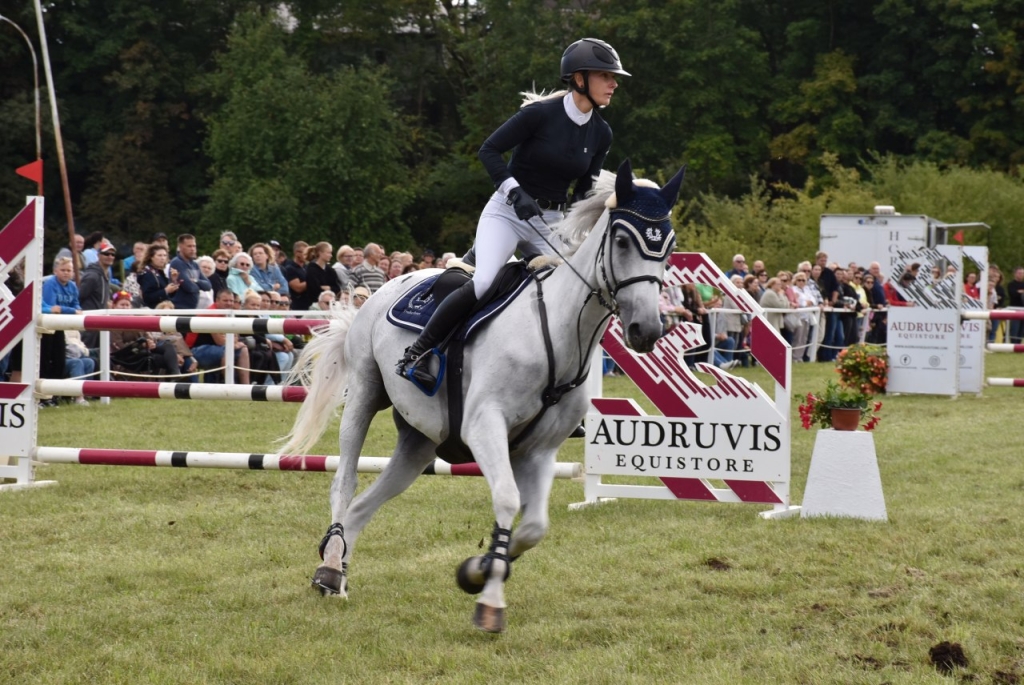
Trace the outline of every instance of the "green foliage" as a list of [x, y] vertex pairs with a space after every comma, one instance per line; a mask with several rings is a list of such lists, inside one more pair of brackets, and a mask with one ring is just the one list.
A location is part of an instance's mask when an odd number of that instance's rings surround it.
[[1024, 204], [1024, 185], [1019, 175], [957, 167], [944, 169], [931, 162], [903, 163], [891, 156], [864, 162], [865, 174], [840, 164], [834, 155], [822, 157], [826, 175], [820, 182], [812, 177], [801, 190], [783, 185], [770, 186], [753, 176], [749, 193], [736, 199], [704, 193], [683, 212], [680, 249], [706, 251], [717, 263], [728, 264], [736, 252], [765, 261], [774, 268], [793, 268], [801, 260], [812, 258], [819, 245], [819, 222], [821, 213], [856, 214], [869, 213], [878, 204], [892, 204], [903, 214], [925, 214], [948, 223], [981, 222], [991, 225], [991, 230], [966, 230], [967, 244], [988, 244], [992, 261], [1005, 267], [1024, 262], [1024, 222], [1019, 211]]
[[[73, 197], [81, 229], [102, 228], [122, 242], [146, 237], [154, 231], [199, 230], [201, 246], [209, 246], [220, 229], [231, 226], [249, 240], [272, 235], [359, 242], [373, 237], [395, 247], [465, 248], [490, 185], [475, 156], [482, 141], [519, 106], [519, 90], [560, 88], [557, 66], [563, 47], [583, 35], [599, 36], [615, 45], [632, 77], [623, 78], [613, 105], [602, 112], [615, 132], [608, 168], [627, 156], [651, 178], [662, 179], [689, 163], [683, 217], [692, 247], [727, 256], [740, 249], [759, 250], [780, 265], [805, 256], [815, 241], [818, 210], [864, 212], [880, 201], [949, 221], [982, 220], [993, 226], [988, 240], [998, 262], [1024, 262], [1024, 234], [1016, 225], [1022, 153], [1024, 0], [751, 3], [746, 0], [568, 0], [542, 1], [318, 0], [137, 3], [124, 0], [80, 0], [45, 13]], [[12, 170], [34, 158], [31, 61], [19, 35], [5, 25], [0, 28], [0, 110], [6, 133], [0, 141], [0, 169]], [[52, 134], [46, 133], [44, 151], [50, 227], [59, 230], [64, 214]], [[32, 184], [13, 177], [0, 187], [0, 215], [11, 216]], [[289, 21], [273, 40], [259, 34], [251, 17], [261, 12]], [[32, 7], [4, 12], [35, 36]], [[266, 45], [268, 61], [255, 49], [243, 60], [243, 42]], [[835, 174], [858, 170], [865, 180], [852, 184]], [[711, 196], [738, 202], [741, 209], [725, 207]]]
[[410, 198], [406, 169], [401, 163], [406, 133], [401, 120], [388, 105], [389, 80], [382, 69], [343, 67], [327, 75], [313, 75], [300, 59], [288, 52], [286, 32], [272, 20], [250, 17], [241, 22], [229, 40], [229, 50], [219, 59], [219, 69], [208, 81], [208, 87], [225, 101], [222, 107], [208, 116], [210, 134], [207, 147], [214, 177], [209, 202], [204, 209], [200, 226], [209, 234], [226, 228], [235, 231], [243, 242], [265, 239], [345, 242], [362, 245], [373, 240], [391, 245], [407, 243], [410, 235], [399, 219]]

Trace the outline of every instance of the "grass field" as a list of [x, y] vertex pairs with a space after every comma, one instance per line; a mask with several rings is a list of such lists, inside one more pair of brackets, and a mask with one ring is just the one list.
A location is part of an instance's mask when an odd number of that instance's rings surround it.
[[[0, 495], [0, 683], [528, 683], [1018, 683], [1024, 676], [1024, 473], [1020, 466], [1022, 394], [1014, 389], [988, 388], [982, 398], [888, 397], [875, 438], [890, 520], [886, 524], [837, 519], [763, 521], [758, 506], [631, 500], [569, 513], [566, 506], [582, 499], [582, 485], [558, 480], [552, 493], [552, 529], [545, 542], [518, 561], [507, 589], [509, 632], [498, 637], [477, 632], [470, 623], [473, 600], [455, 587], [453, 569], [488, 537], [494, 517], [483, 479], [421, 478], [403, 497], [385, 506], [361, 539], [352, 569], [350, 601], [323, 600], [307, 587], [318, 560], [315, 548], [328, 523], [327, 474], [65, 466], [41, 467], [38, 478], [59, 480], [58, 487]], [[290, 426], [294, 405], [117, 400], [110, 405], [42, 410], [41, 445], [263, 452]], [[794, 422], [792, 500], [800, 503], [814, 437]], [[945, 675], [930, 664], [929, 649], [943, 641], [960, 643], [970, 664]], [[817, 387], [835, 372], [817, 363], [794, 368], [795, 397]], [[387, 413], [375, 421], [364, 455], [389, 455], [393, 433]], [[1019, 376], [1020, 361], [1009, 355], [987, 355], [988, 375]], [[636, 393], [630, 382], [616, 378], [605, 385], [607, 397]], [[582, 460], [582, 440], [564, 445], [560, 461]], [[336, 453], [334, 427], [316, 451]]]

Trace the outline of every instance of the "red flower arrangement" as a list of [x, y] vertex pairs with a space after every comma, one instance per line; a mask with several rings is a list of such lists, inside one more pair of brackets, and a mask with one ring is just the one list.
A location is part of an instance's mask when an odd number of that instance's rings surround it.
[[809, 392], [798, 408], [803, 429], [809, 429], [815, 425], [826, 429], [832, 427], [832, 408], [858, 409], [861, 414], [862, 427], [868, 431], [873, 430], [881, 420], [879, 413], [882, 407], [882, 401], [873, 401], [871, 396], [856, 388], [842, 387], [829, 380], [823, 393], [819, 395]]
[[885, 350], [877, 345], [863, 344], [857, 344], [844, 349], [836, 357], [836, 370], [840, 377], [840, 383], [849, 388], [854, 388], [869, 396], [885, 392], [888, 375], [888, 359]]

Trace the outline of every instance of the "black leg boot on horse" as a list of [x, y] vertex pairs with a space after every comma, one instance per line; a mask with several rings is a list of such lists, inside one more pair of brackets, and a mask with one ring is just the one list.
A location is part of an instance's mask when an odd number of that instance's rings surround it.
[[396, 367], [396, 373], [412, 382], [430, 397], [437, 393], [443, 373], [443, 364], [436, 373], [430, 369], [431, 360], [434, 356], [443, 359], [438, 347], [470, 312], [477, 303], [472, 279], [446, 297], [437, 308], [415, 342], [405, 350], [405, 355]]

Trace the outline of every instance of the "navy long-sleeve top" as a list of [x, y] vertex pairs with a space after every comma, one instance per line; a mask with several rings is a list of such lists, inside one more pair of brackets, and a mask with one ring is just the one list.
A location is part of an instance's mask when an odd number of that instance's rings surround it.
[[[574, 197], [581, 197], [591, 188], [594, 176], [600, 172], [611, 144], [612, 134], [610, 127], [594, 109], [590, 118], [584, 125], [578, 125], [569, 118], [562, 98], [551, 98], [532, 103], [522, 108], [489, 136], [477, 154], [497, 187], [512, 176], [531, 197], [560, 203], [567, 202], [569, 187], [575, 180]], [[512, 149], [511, 160], [506, 164], [502, 155]]]

